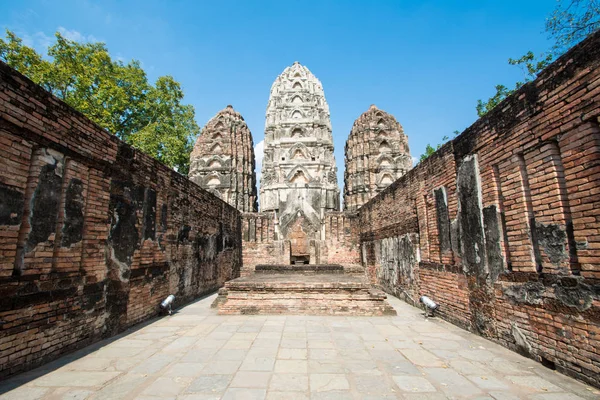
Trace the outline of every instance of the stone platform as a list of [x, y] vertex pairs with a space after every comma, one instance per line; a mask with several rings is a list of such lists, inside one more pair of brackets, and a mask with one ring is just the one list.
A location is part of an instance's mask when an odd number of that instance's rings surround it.
[[218, 313], [227, 315], [240, 314], [297, 314], [320, 315], [345, 315], [368, 316], [396, 315], [396, 311], [386, 301], [387, 295], [380, 290], [371, 287], [362, 274], [352, 268], [347, 269], [340, 265], [258, 265], [253, 275], [235, 279], [225, 283], [213, 305], [218, 309]]
[[344, 266], [337, 264], [317, 264], [311, 265], [307, 264], [293, 265], [285, 265], [255, 265], [255, 274], [287, 274], [291, 273], [298, 274], [361, 274], [365, 271], [361, 266]]

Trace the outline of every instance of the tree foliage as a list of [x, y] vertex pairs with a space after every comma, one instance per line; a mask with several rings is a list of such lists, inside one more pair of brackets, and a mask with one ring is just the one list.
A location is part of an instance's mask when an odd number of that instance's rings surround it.
[[520, 81], [516, 83], [514, 88], [510, 89], [505, 86], [500, 84], [495, 86], [496, 93], [486, 101], [479, 100], [477, 101], [476, 110], [479, 117], [482, 117], [494, 108], [502, 101], [520, 88], [526, 83], [536, 78], [538, 73], [548, 66], [551, 62], [553, 58], [553, 54], [542, 54], [536, 58], [533, 52], [529, 51], [524, 55], [517, 59], [509, 58], [507, 62], [511, 65], [519, 66], [522, 70], [524, 74], [524, 81]]
[[553, 59], [561, 55], [572, 46], [600, 28], [600, 0], [559, 0], [556, 8], [546, 22], [546, 31], [554, 42], [552, 49], [548, 52], [542, 54], [537, 57], [530, 51], [518, 59], [508, 58], [508, 64], [518, 66], [523, 70], [525, 77], [524, 81], [516, 83], [514, 89], [510, 89], [503, 85], [495, 85], [496, 93], [486, 101], [478, 100], [476, 110], [479, 117], [484, 116], [503, 100], [517, 90], [526, 83], [536, 78], [538, 73], [548, 66]]
[[478, 100], [476, 106], [477, 114], [480, 118], [485, 115], [494, 108], [498, 104], [516, 90], [518, 89], [518, 85], [513, 89], [509, 89], [505, 86], [500, 84], [495, 86], [496, 93], [486, 101]]
[[194, 138], [200, 131], [194, 119], [194, 107], [182, 103], [184, 95], [180, 84], [170, 76], [159, 77], [154, 85], [149, 83], [145, 72], [136, 60], [125, 63], [112, 59], [104, 43], [80, 43], [67, 39], [57, 32], [55, 44], [50, 47], [46, 58], [27, 46], [12, 32], [6, 31], [6, 40], [0, 39], [0, 59], [64, 101], [110, 132], [181, 173], [188, 174], [189, 158]]
[[420, 156], [419, 162], [421, 162], [428, 158], [430, 156], [441, 147], [441, 144], [438, 144], [435, 148], [428, 143], [426, 146], [425, 152]]
[[[425, 151], [420, 157], [419, 162], [422, 162], [442, 147], [442, 146], [449, 138], [448, 136], [444, 136], [442, 139], [442, 143], [434, 147], [429, 144], [426, 145], [426, 147]], [[457, 136], [459, 133], [459, 131], [454, 131], [454, 136]]]
[[[559, 56], [569, 48], [600, 28], [600, 0], [558, 0], [558, 5], [546, 22], [546, 30], [555, 43], [551, 51], [543, 53], [536, 57], [533, 52], [529, 51], [518, 59], [509, 58], [507, 63], [520, 67], [524, 75], [524, 80], [517, 82], [513, 89], [501, 84], [495, 86], [496, 93], [486, 101], [477, 100], [476, 110], [479, 117], [483, 117], [501, 102], [528, 82], [535, 79], [540, 72], [549, 65], [554, 58]], [[441, 147], [449, 138], [444, 136], [441, 143], [436, 146], [427, 145], [425, 151], [420, 157], [420, 161], [425, 160]], [[459, 133], [455, 130], [455, 136]]]
[[556, 54], [562, 54], [572, 46], [585, 38], [600, 28], [600, 1], [596, 0], [559, 0], [556, 8], [546, 21], [546, 31], [555, 42], [553, 50]]

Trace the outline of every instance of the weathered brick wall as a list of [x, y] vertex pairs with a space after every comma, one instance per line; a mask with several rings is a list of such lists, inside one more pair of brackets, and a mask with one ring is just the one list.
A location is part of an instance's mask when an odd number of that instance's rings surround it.
[[358, 217], [357, 213], [345, 212], [328, 212], [325, 216], [325, 240], [322, 246], [321, 251], [320, 263], [325, 264], [339, 264], [349, 266], [361, 264], [360, 255]]
[[571, 50], [524, 87], [360, 209], [362, 258], [370, 278], [388, 291], [416, 304], [420, 295], [428, 295], [441, 305], [439, 315], [542, 362], [554, 363], [560, 371], [597, 385], [600, 368], [600, 35], [596, 34]]
[[469, 303], [468, 282], [465, 274], [462, 274], [457, 266], [444, 264], [421, 262], [418, 269], [419, 281], [419, 289], [424, 294], [430, 294], [434, 293], [436, 301], [445, 305], [437, 311], [438, 315], [451, 322], [462, 327], [469, 328], [471, 319]]
[[290, 260], [290, 244], [280, 240], [276, 240], [276, 227], [275, 216], [273, 212], [260, 212], [256, 213], [243, 213], [241, 226], [243, 243], [242, 250], [242, 268], [241, 275], [246, 276], [252, 274], [256, 265], [261, 264], [267, 264], [271, 265], [282, 264], [289, 264]]
[[180, 175], [120, 141], [4, 64], [0, 64], [0, 377], [36, 366], [67, 352], [113, 334], [157, 314], [159, 302], [169, 294], [176, 294], [176, 305], [180, 305], [221, 286], [227, 280], [239, 275], [241, 260], [240, 213]]

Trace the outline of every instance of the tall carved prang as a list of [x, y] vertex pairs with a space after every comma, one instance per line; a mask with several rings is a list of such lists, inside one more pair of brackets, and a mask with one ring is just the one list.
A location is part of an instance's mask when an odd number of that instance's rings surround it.
[[202, 187], [225, 201], [242, 212], [254, 212], [258, 211], [255, 166], [254, 146], [251, 133], [241, 114], [236, 111], [229, 105], [210, 120], [204, 128], [198, 138], [190, 157], [190, 167], [189, 178]]
[[344, 209], [348, 211], [355, 211], [411, 169], [412, 163], [408, 143], [408, 138], [405, 134], [402, 127], [393, 116], [371, 105], [369, 109], [355, 121], [345, 147], [344, 200]]
[[329, 110], [321, 83], [306, 67], [297, 62], [288, 67], [277, 78], [272, 86], [266, 114], [265, 145], [260, 191], [261, 211], [275, 211], [278, 219], [280, 240], [290, 240], [292, 235], [297, 249], [307, 248], [299, 241], [324, 240], [323, 218], [327, 211], [337, 211], [339, 207], [339, 191]]

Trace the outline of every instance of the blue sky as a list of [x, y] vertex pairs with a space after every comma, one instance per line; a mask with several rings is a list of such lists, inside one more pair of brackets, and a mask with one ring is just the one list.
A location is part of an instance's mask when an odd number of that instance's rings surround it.
[[475, 108], [477, 100], [492, 96], [496, 83], [511, 85], [524, 77], [519, 68], [506, 64], [509, 57], [517, 58], [529, 50], [539, 53], [551, 47], [544, 29], [545, 19], [557, 3], [553, 0], [488, 1], [452, 0], [424, 1], [254, 1], [250, 0], [208, 1], [117, 1], [22, 0], [0, 2], [0, 25], [14, 31], [40, 51], [49, 44], [57, 30], [74, 40], [104, 41], [114, 57], [140, 60], [151, 80], [168, 73], [183, 84], [187, 102], [195, 106], [197, 123], [201, 126], [229, 103], [242, 114], [251, 129], [260, 159], [266, 108], [271, 84], [284, 68], [297, 60], [308, 67], [322, 82], [330, 108], [340, 188], [343, 184], [344, 145], [354, 120], [372, 104], [394, 115], [403, 126], [408, 137], [412, 155], [417, 158], [424, 150], [427, 143], [436, 144], [455, 130], [463, 130], [477, 119]]

